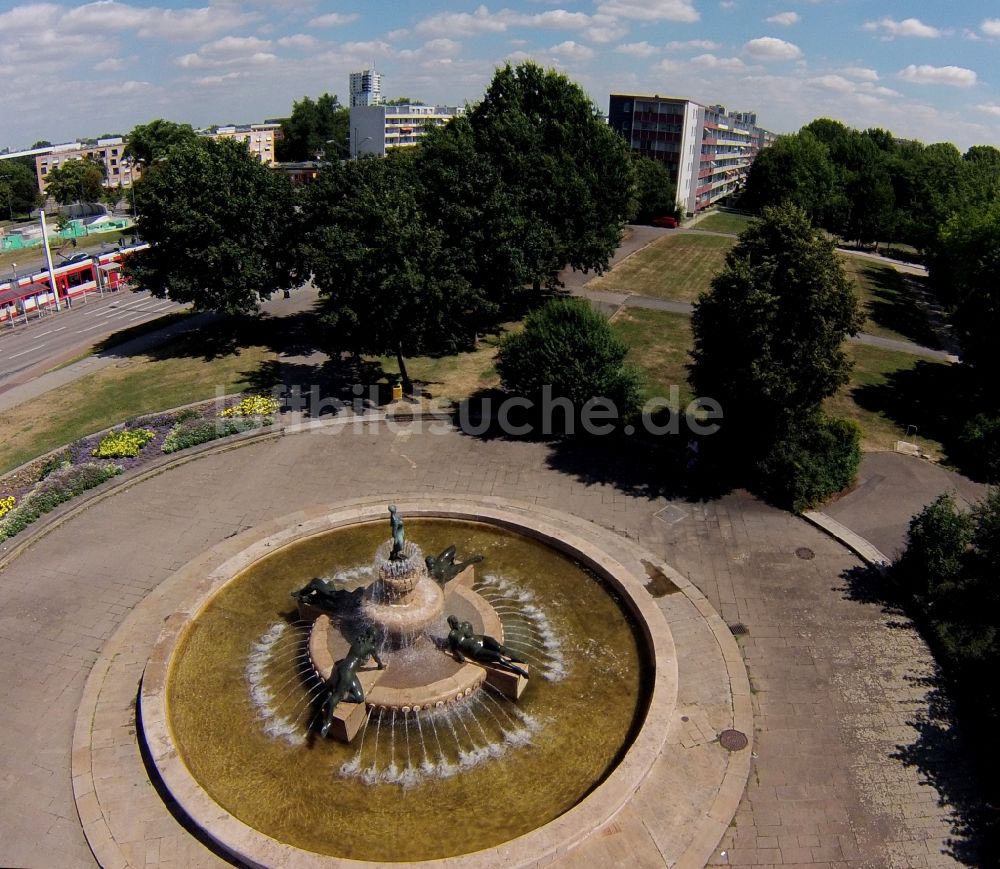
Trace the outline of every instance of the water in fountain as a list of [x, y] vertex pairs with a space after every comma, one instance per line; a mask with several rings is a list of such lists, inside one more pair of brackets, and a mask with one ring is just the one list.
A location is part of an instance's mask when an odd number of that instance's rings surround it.
[[[413, 519], [406, 531], [432, 553], [456, 543], [461, 554], [485, 554], [475, 590], [494, 605], [503, 625], [503, 642], [530, 663], [533, 679], [518, 706], [487, 686], [455, 705], [415, 712], [370, 709], [354, 743], [341, 745], [309, 733], [318, 683], [301, 668], [305, 632], [291, 608], [289, 594], [317, 576], [331, 578], [348, 591], [372, 582], [371, 553], [384, 535], [384, 526], [362, 526], [305, 541], [260, 562], [216, 595], [189, 629], [171, 669], [168, 689], [171, 724], [183, 761], [218, 803], [257, 830], [308, 850], [344, 856], [360, 854], [377, 861], [399, 859], [396, 843], [406, 841], [406, 860], [428, 859], [490, 847], [553, 819], [586, 795], [613, 765], [642, 702], [642, 669], [635, 638], [627, 619], [596, 580], [569, 559], [543, 545], [493, 527]], [[393, 836], [388, 840], [366, 823], [351, 822], [369, 811], [393, 813]], [[500, 815], [483, 812], [474, 794], [494, 796], [508, 808]], [[423, 652], [419, 643], [391, 653], [415, 661]], [[448, 632], [441, 617], [425, 630], [440, 641]], [[614, 683], [604, 680], [604, 661], [613, 662]], [[420, 795], [400, 802], [401, 792]]]

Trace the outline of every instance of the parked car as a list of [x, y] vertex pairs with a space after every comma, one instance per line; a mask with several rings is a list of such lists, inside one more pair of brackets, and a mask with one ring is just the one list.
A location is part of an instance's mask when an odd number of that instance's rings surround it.
[[678, 227], [678, 220], [673, 216], [662, 216], [653, 219], [651, 223], [655, 226], [674, 229]]

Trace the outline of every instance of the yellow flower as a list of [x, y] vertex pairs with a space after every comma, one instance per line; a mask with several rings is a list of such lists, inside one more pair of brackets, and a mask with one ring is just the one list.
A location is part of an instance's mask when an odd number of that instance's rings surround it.
[[220, 413], [220, 417], [249, 416], [259, 416], [270, 415], [278, 411], [280, 404], [277, 400], [271, 397], [259, 394], [246, 397], [237, 404], [224, 410]]

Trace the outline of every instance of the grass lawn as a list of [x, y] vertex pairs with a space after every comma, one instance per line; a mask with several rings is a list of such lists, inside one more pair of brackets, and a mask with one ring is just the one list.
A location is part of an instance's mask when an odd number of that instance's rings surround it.
[[218, 388], [225, 394], [249, 388], [260, 368], [276, 359], [276, 354], [261, 347], [244, 347], [234, 354], [219, 356], [209, 361], [199, 356], [167, 356], [162, 348], [157, 349], [157, 358], [142, 355], [124, 359], [118, 363], [0, 414], [0, 429], [5, 433], [0, 445], [0, 473], [4, 473], [29, 460], [89, 434], [136, 416], [215, 397]]
[[697, 222], [692, 228], [715, 232], [739, 234], [745, 229], [752, 217], [745, 215], [722, 212], [716, 212]]
[[692, 400], [693, 394], [687, 380], [687, 367], [692, 341], [689, 316], [681, 314], [632, 308], [626, 308], [617, 313], [611, 322], [615, 335], [631, 347], [627, 360], [643, 373], [645, 381], [642, 398], [644, 402], [652, 398], [670, 398], [670, 386], [678, 386], [681, 410]]
[[691, 233], [666, 235], [625, 259], [609, 272], [588, 282], [587, 288], [632, 293], [645, 296], [693, 303], [701, 292], [708, 289], [711, 279], [722, 267], [725, 255], [735, 242], [732, 238]]
[[[451, 356], [405, 358], [408, 375], [421, 392], [423, 409], [430, 409], [431, 402], [438, 410], [457, 403], [475, 393], [499, 387], [500, 379], [494, 367], [494, 363], [499, 343], [499, 336], [490, 335], [481, 340], [475, 351], [459, 353]], [[397, 359], [393, 356], [376, 360], [390, 382], [395, 380], [398, 370]], [[515, 328], [514, 324], [507, 324], [505, 331]]]
[[894, 267], [862, 257], [841, 254], [840, 258], [848, 275], [854, 282], [867, 316], [864, 331], [875, 335], [914, 342], [935, 348], [939, 345], [926, 317], [906, 288], [903, 276]]
[[[931, 361], [902, 352], [853, 343], [847, 345], [847, 352], [854, 362], [854, 369], [849, 383], [825, 403], [824, 408], [830, 414], [855, 420], [861, 425], [863, 432], [863, 447], [867, 450], [893, 450], [896, 440], [903, 440], [918, 444], [924, 452], [937, 458], [943, 457], [944, 449], [940, 442], [920, 435], [922, 416], [926, 410], [914, 405], [912, 418], [906, 416], [905, 406], [900, 408], [900, 394], [893, 384], [902, 380], [911, 380], [905, 375], [915, 373], [915, 369], [934, 370], [950, 364]], [[911, 423], [918, 426], [917, 434], [907, 433], [907, 426]]]

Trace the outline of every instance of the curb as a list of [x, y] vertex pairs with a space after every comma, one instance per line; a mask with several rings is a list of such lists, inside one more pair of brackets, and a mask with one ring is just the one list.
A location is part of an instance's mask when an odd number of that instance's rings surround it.
[[830, 536], [852, 551], [869, 566], [881, 571], [886, 570], [891, 564], [891, 560], [867, 540], [823, 512], [817, 511], [805, 511], [798, 515]]

